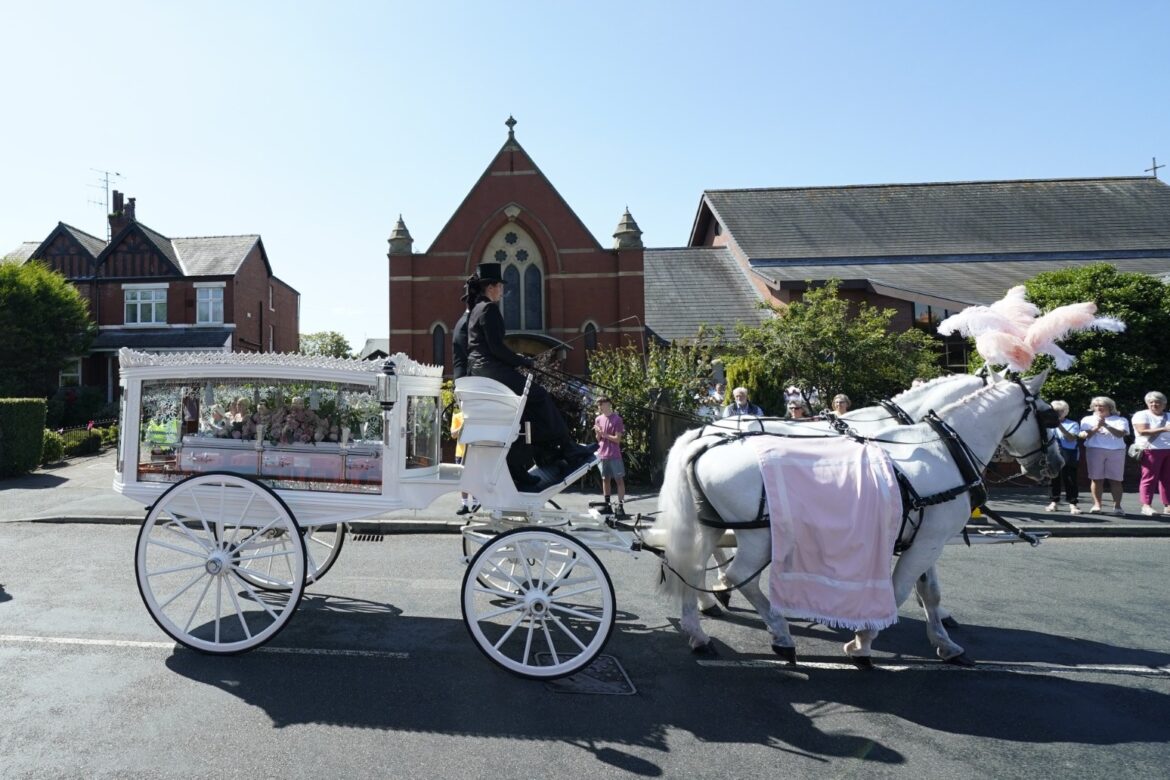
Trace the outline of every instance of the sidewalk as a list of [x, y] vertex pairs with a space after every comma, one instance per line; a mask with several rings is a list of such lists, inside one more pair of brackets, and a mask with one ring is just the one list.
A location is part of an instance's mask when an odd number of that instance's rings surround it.
[[[0, 480], [0, 522], [28, 522], [140, 524], [146, 514], [143, 506], [113, 491], [115, 453], [111, 450], [99, 455], [77, 458], [59, 466], [12, 479]], [[1088, 514], [1091, 502], [1085, 489], [1080, 505], [1085, 514], [1071, 516], [1065, 503], [1054, 514], [1043, 511], [1049, 500], [1047, 487], [992, 486], [988, 505], [1024, 530], [1049, 532], [1052, 536], [1170, 536], [1170, 516], [1141, 517], [1137, 493], [1127, 492], [1122, 503], [1128, 514], [1124, 517]], [[430, 507], [422, 510], [400, 511], [372, 517], [351, 526], [388, 533], [427, 533], [456, 532], [466, 521], [455, 513], [460, 504], [457, 492], [438, 498]], [[657, 493], [635, 486], [627, 497], [626, 509], [629, 514], [656, 512]], [[558, 495], [555, 500], [562, 509], [584, 512], [600, 497], [594, 492], [584, 493], [573, 490]], [[986, 519], [972, 523], [971, 528], [999, 528]], [[1155, 499], [1155, 510], [1162, 510]]]

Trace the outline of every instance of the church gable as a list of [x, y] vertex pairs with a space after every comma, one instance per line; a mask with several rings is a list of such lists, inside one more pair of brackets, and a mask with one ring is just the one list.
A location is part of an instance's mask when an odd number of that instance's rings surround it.
[[465, 252], [478, 263], [478, 254], [507, 221], [521, 221], [529, 233], [539, 242], [549, 244], [543, 248], [548, 254], [563, 249], [603, 251], [596, 239], [515, 139], [513, 130], [514, 120], [510, 120], [507, 140], [427, 250], [427, 254]]

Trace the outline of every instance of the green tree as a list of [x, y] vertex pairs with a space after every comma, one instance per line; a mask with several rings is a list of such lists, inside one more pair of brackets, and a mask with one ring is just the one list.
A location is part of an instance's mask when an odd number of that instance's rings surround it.
[[[645, 352], [636, 346], [596, 350], [588, 359], [593, 396], [608, 395], [613, 402], [614, 408], [622, 417], [627, 431], [621, 444], [626, 466], [634, 480], [652, 478], [662, 464], [654, 462], [651, 449], [652, 429], [657, 430], [667, 445], [683, 430], [698, 423], [697, 413], [701, 402], [706, 398], [715, 344], [702, 329], [694, 343], [662, 346], [652, 341]], [[595, 412], [591, 407], [589, 419], [590, 430]]]
[[[1144, 407], [1144, 394], [1152, 389], [1168, 392], [1164, 360], [1170, 349], [1170, 289], [1159, 279], [1145, 274], [1120, 272], [1110, 264], [1100, 263], [1078, 268], [1040, 274], [1026, 283], [1028, 297], [1045, 312], [1065, 304], [1092, 301], [1098, 305], [1098, 314], [1116, 317], [1128, 325], [1124, 334], [1087, 332], [1073, 334], [1061, 341], [1061, 347], [1078, 359], [1067, 372], [1053, 371], [1045, 385], [1044, 396], [1066, 400], [1070, 405], [1070, 416], [1078, 418], [1085, 413], [1092, 396], [1105, 395], [1114, 399], [1121, 414], [1129, 414]], [[1052, 359], [1042, 355], [1033, 365], [1033, 374], [1053, 364]]]
[[[770, 399], [765, 411], [777, 415], [783, 407], [775, 407], [776, 398], [782, 398], [785, 387], [797, 386], [808, 400], [815, 389], [823, 406], [837, 393], [846, 393], [856, 406], [873, 403], [907, 388], [915, 377], [930, 377], [941, 373], [937, 363], [937, 343], [931, 336], [917, 329], [894, 333], [889, 327], [895, 311], [891, 309], [878, 309], [862, 302], [851, 317], [849, 302], [839, 297], [837, 280], [831, 280], [822, 287], [809, 289], [802, 298], [757, 327], [738, 326], [741, 348], [737, 357], [728, 360], [728, 366], [753, 377], [758, 384], [748, 390], [761, 400]], [[729, 384], [734, 381], [729, 370]]]
[[31, 261], [26, 263], [0, 262], [0, 396], [47, 397], [58, 386], [58, 374], [69, 358], [84, 355], [92, 338], [93, 330], [86, 302], [64, 276], [50, 270], [41, 262]]
[[300, 335], [300, 353], [304, 355], [348, 358], [353, 356], [351, 346], [342, 334], [332, 331], [323, 331]]

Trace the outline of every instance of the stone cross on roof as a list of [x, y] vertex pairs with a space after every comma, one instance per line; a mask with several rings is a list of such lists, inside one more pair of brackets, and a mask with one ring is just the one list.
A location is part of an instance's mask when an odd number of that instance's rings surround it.
[[514, 140], [514, 126], [518, 123], [510, 114], [505, 123], [509, 128], [508, 132], [508, 136], [509, 140]]

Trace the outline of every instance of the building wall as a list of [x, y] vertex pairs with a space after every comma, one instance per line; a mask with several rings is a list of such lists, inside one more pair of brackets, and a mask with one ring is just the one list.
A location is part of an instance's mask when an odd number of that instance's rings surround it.
[[598, 345], [612, 346], [641, 339], [644, 323], [643, 249], [604, 250], [519, 146], [508, 144], [503, 148], [426, 252], [417, 254], [389, 254], [390, 352], [402, 351], [429, 363], [434, 357], [432, 327], [441, 322], [448, 335], [444, 369], [451, 372], [449, 335], [464, 306], [459, 300], [464, 282], [475, 270], [493, 236], [506, 224], [517, 224], [537, 243], [544, 265], [544, 333], [569, 345], [565, 370], [582, 374], [586, 368], [582, 330], [590, 322], [598, 329]]

